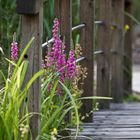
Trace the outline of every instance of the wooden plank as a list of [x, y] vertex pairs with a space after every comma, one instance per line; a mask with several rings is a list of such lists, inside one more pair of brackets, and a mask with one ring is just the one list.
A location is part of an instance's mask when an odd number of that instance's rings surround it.
[[95, 111], [94, 116], [97, 115], [133, 115], [131, 114], [135, 115], [139, 115], [140, 113], [140, 111], [135, 112], [133, 111], [125, 111], [125, 113], [122, 109], [122, 111], [108, 111], [96, 112]]
[[[130, 125], [131, 124], [131, 125], [139, 124], [140, 125], [140, 120], [134, 121], [135, 120], [129, 119], [128, 121], [125, 121], [125, 120], [120, 120], [120, 121], [117, 121], [115, 118], [114, 120], [110, 120], [109, 122], [108, 120], [103, 120], [102, 122], [101, 120], [94, 120], [94, 124], [98, 125], [97, 124], [106, 124], [107, 126], [108, 124], [111, 125], [112, 124], [113, 125], [119, 124], [122, 125], [122, 124], [126, 123]], [[128, 122], [129, 121], [129, 122]]]
[[[103, 21], [104, 23], [104, 25], [99, 26], [98, 44], [98, 48], [103, 51], [103, 53], [102, 55], [98, 55], [97, 60], [97, 95], [100, 96], [106, 97], [110, 96], [110, 46], [111, 48], [110, 39], [111, 39], [110, 32], [111, 11], [111, 0], [99, 0], [100, 7], [99, 10], [99, 20]], [[109, 100], [102, 100], [98, 103], [100, 103], [100, 108], [109, 108]]]
[[[133, 135], [135, 136], [129, 135], [119, 136], [111, 135], [113, 136], [103, 135], [96, 135], [98, 136], [94, 135], [96, 136], [89, 136], [94, 139], [91, 140], [117, 140], [115, 139], [120, 140], [120, 139], [122, 140], [126, 139], [124, 140], [134, 140], [138, 139], [139, 140], [140, 136], [140, 135]], [[87, 138], [86, 140], [88, 140]], [[77, 139], [76, 138], [76, 140], [77, 140]], [[78, 140], [79, 140], [79, 139], [78, 138]], [[85, 140], [85, 139], [84, 138], [84, 140]]]
[[[80, 0], [80, 19], [81, 23], [85, 23], [86, 25], [86, 27], [85, 28], [81, 30], [80, 43], [82, 47], [83, 53], [84, 58], [85, 56], [85, 60], [82, 62], [81, 63], [82, 67], [86, 67], [87, 69], [87, 77], [84, 81], [84, 83], [83, 88], [82, 86], [84, 92], [82, 96], [86, 97], [89, 96], [93, 96], [93, 73], [94, 69], [93, 64], [94, 52], [93, 54], [94, 48], [94, 22], [94, 0]], [[92, 100], [86, 100], [82, 101], [82, 105], [83, 104], [81, 108], [81, 115], [84, 116], [92, 110], [93, 108]], [[88, 118], [85, 118], [84, 122], [92, 122], [92, 113], [90, 113]]]
[[[124, 76], [123, 74], [124, 78], [123, 76], [124, 82], [124, 94], [126, 97], [130, 95], [131, 93], [132, 95], [132, 20], [130, 19], [131, 18], [125, 15], [125, 26], [127, 25], [129, 26], [129, 30], [125, 31], [126, 33], [125, 32], [124, 48]], [[125, 12], [127, 12], [131, 14], [132, 12], [132, 1], [125, 0]]]
[[123, 34], [124, 20], [124, 0], [112, 0], [112, 27], [114, 23], [114, 29], [112, 31], [112, 37], [111, 41], [112, 47], [111, 52], [112, 50], [111, 65], [112, 66], [111, 68], [112, 72], [111, 70], [112, 75], [111, 80], [111, 91], [113, 99], [113, 102], [122, 102], [123, 100], [124, 87], [123, 84], [123, 58], [124, 46], [123, 48], [124, 40]]
[[110, 105], [110, 109], [113, 110], [139, 110], [140, 108], [140, 103], [125, 103], [121, 104], [123, 103], [118, 104], [114, 104], [114, 103]]
[[[127, 138], [129, 137], [125, 138], [116, 138], [118, 137], [114, 138], [113, 136], [113, 139], [110, 137], [103, 137], [97, 136], [99, 137], [95, 136], [94, 137], [90, 137], [88, 138], [88, 139], [82, 138], [78, 138], [75, 140], [89, 140], [89, 139], [90, 138], [90, 140], [135, 140], [137, 139], [138, 140], [140, 138]], [[71, 139], [74, 140], [76, 139]]]
[[94, 133], [91, 131], [92, 132], [88, 131], [86, 132], [82, 132], [82, 135], [84, 135], [88, 136], [86, 135], [91, 136], [103, 136], [101, 137], [105, 136], [109, 136], [114, 137], [114, 136], [127, 138], [125, 137], [128, 136], [126, 137], [130, 136], [129, 137], [131, 136], [133, 138], [135, 136], [139, 136], [140, 139], [140, 135], [139, 132], [132, 132], [134, 133], [120, 131], [118, 132], [113, 132], [115, 133], [111, 132], [96, 132]]
[[[135, 122], [140, 122], [140, 119], [135, 117], [136, 116], [130, 117], [129, 116], [127, 120], [126, 118], [128, 117], [125, 118], [124, 116], [122, 117], [116, 117], [116, 115], [110, 115], [112, 116], [108, 116], [104, 119], [100, 118], [101, 119], [95, 119], [99, 117], [97, 115], [96, 118], [95, 117], [94, 122], [105, 122], [106, 121], [111, 123], [115, 121], [116, 123], [119, 122], [126, 122], [131, 121], [132, 124], [134, 122], [135, 125]], [[127, 116], [126, 114], [125, 116]]]
[[[132, 139], [130, 140], [140, 139], [140, 132], [139, 134], [140, 128], [140, 113], [136, 114], [138, 110], [136, 108], [135, 110], [135, 106], [137, 108], [138, 103], [129, 103], [131, 104], [125, 103], [126, 106], [132, 106], [133, 104], [133, 110], [128, 111], [127, 109], [125, 110], [123, 109], [122, 111], [121, 109], [116, 111], [112, 110], [100, 111], [94, 113], [94, 122], [92, 123], [85, 123], [80, 126], [83, 128], [83, 131], [79, 132], [79, 136], [86, 136], [92, 138], [90, 139], [99, 140], [121, 140], [119, 139], [125, 140]], [[77, 140], [84, 140], [87, 138], [84, 138], [80, 137], [82, 138], [77, 138]], [[118, 104], [119, 107], [122, 104]], [[114, 105], [117, 107], [117, 104]], [[74, 132], [73, 130], [73, 134], [74, 136]], [[123, 103], [122, 106], [124, 105]], [[129, 112], [129, 116], [128, 114]]]
[[23, 0], [25, 1], [21, 0], [17, 0], [16, 3], [17, 1], [17, 12], [20, 14], [35, 14], [39, 13], [40, 8], [41, 0]]
[[140, 131], [140, 128], [111, 128], [113, 127], [109, 128], [100, 128], [102, 127], [98, 128], [100, 129], [94, 128], [90, 127], [92, 128], [87, 128], [83, 131], [85, 132], [89, 132], [87, 131], [95, 133], [96, 132], [107, 132], [105, 131], [110, 132], [121, 132], [119, 131], [128, 132], [132, 132], [130, 133], [135, 132], [136, 132]]
[[[139, 136], [133, 136], [135, 137], [130, 136], [132, 137], [126, 136], [124, 137], [113, 137], [113, 140], [139, 140]], [[112, 140], [112, 137], [102, 137], [98, 136], [100, 137], [93, 137], [93, 140]]]
[[134, 115], [136, 116], [132, 115], [121, 115], [123, 116], [119, 115], [116, 115], [112, 117], [112, 115], [108, 116], [105, 116], [95, 115], [94, 120], [96, 120], [105, 119], [103, 120], [107, 119], [105, 120], [109, 119], [113, 120], [118, 119], [122, 119], [123, 120], [124, 119], [126, 120], [129, 119], [127, 120], [134, 119], [132, 120], [137, 119], [140, 121], [139, 116]]
[[[23, 49], [33, 36], [35, 39], [32, 45], [29, 49], [26, 56], [29, 61], [29, 65], [26, 77], [25, 84], [31, 79], [34, 74], [40, 70], [41, 62], [42, 62], [41, 55], [42, 34], [43, 20], [43, 8], [41, 4], [40, 8], [39, 13], [35, 15], [29, 16], [31, 15], [22, 15], [21, 20], [22, 20], [22, 24], [21, 35], [22, 33], [21, 40], [21, 45]], [[40, 88], [41, 82], [40, 84], [40, 79], [37, 79], [32, 85], [29, 91], [28, 101], [29, 107], [29, 112], [33, 112], [40, 113]], [[30, 120], [30, 128], [32, 135], [32, 139], [34, 139], [35, 140], [38, 135], [39, 135], [40, 127], [40, 120], [39, 115], [33, 115]]]
[[104, 124], [97, 125], [93, 124], [88, 125], [83, 124], [83, 126], [80, 126], [84, 128], [82, 129], [90, 128], [94, 128], [92, 129], [96, 128], [94, 129], [107, 128], [140, 128], [140, 125], [138, 124], [124, 124], [126, 125], [122, 124], [117, 124], [113, 125], [109, 124], [108, 125]]
[[71, 140], [89, 140], [89, 139], [90, 138], [90, 140], [134, 140], [138, 140], [140, 138], [136, 137], [132, 137], [134, 138], [130, 137], [130, 138], [126, 136], [126, 138], [121, 137], [123, 138], [119, 137], [113, 137], [114, 138], [112, 139], [112, 137], [103, 136], [101, 137], [102, 136], [97, 136], [91, 137], [91, 136], [88, 138], [83, 137], [85, 138], [80, 137], [75, 139], [75, 138]]

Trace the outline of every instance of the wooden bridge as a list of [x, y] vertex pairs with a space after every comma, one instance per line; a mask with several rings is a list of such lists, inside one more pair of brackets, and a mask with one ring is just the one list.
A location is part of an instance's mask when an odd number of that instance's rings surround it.
[[[131, 82], [132, 76], [132, 60], [131, 62], [132, 56], [131, 33], [132, 22], [130, 18], [128, 13], [131, 13], [132, 4], [132, 0], [97, 0], [97, 3], [95, 4], [94, 0], [80, 0], [80, 14], [80, 22], [78, 27], [81, 31], [80, 32], [80, 43], [83, 48], [83, 55], [84, 59], [81, 63], [82, 67], [87, 67], [88, 71], [87, 79], [84, 80], [84, 84], [83, 89], [84, 91], [83, 96], [93, 96], [93, 95], [109, 97], [113, 97], [112, 101], [119, 104], [111, 104], [109, 100], [100, 101], [100, 108], [105, 109], [94, 113], [94, 115], [91, 114], [88, 118], [84, 120], [84, 131], [80, 134], [90, 136], [94, 139], [100, 140], [113, 140], [122, 139], [126, 140], [131, 139], [140, 139], [140, 110], [139, 112], [140, 105], [139, 103], [125, 104], [120, 104], [123, 100], [123, 97], [132, 94], [132, 86]], [[27, 54], [30, 62], [28, 76], [29, 79], [39, 70], [42, 58], [41, 53], [43, 18], [43, 11], [42, 13], [43, 5], [42, 0], [25, 0], [23, 5], [23, 0], [17, 0], [17, 9], [18, 13], [22, 14], [22, 29], [21, 46], [24, 47], [33, 35], [35, 37], [35, 41], [33, 45], [29, 50]], [[65, 37], [65, 41], [67, 48], [66, 52], [68, 53], [72, 44], [72, 31], [76, 28], [72, 28], [72, 0], [55, 0], [55, 10], [55, 17], [59, 18], [61, 26], [61, 35]], [[39, 78], [33, 85], [31, 89], [32, 95], [30, 102], [30, 112], [39, 112], [40, 80], [39, 82]], [[32, 130], [33, 136], [33, 140], [38, 135], [40, 126], [38, 117], [32, 117], [31, 122], [31, 128], [35, 128]], [[84, 115], [92, 110], [93, 105], [92, 101], [84, 100], [83, 105], [81, 109], [81, 114]], [[94, 69], [94, 63], [97, 59], [97, 82], [96, 91], [94, 92], [95, 85], [93, 76], [95, 76]], [[97, 46], [95, 46], [95, 36], [94, 29], [96, 25], [98, 26], [97, 39]], [[95, 7], [96, 5], [99, 13], [98, 20], [99, 22], [95, 21]], [[94, 53], [97, 49], [100, 53]]]
[[78, 135], [81, 136], [85, 136], [90, 137], [88, 138], [84, 137], [80, 137], [75, 140], [87, 140], [90, 138], [92, 139], [93, 140], [137, 140], [135, 139], [139, 140], [140, 138], [140, 103], [121, 103], [116, 104], [112, 103], [110, 106], [110, 109], [98, 111], [94, 113], [93, 118], [93, 122], [91, 123], [84, 123], [82, 127], [83, 127], [83, 131]]

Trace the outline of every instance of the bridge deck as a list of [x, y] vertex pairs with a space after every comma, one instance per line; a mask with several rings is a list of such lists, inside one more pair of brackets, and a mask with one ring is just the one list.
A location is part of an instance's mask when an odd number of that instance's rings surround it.
[[[140, 140], [140, 103], [125, 103], [121, 104], [111, 104], [109, 110], [103, 110], [95, 112], [94, 115], [93, 120], [95, 121], [92, 123], [85, 123], [83, 126], [83, 132], [80, 133], [80, 135], [85, 136], [89, 136], [91, 139], [96, 140], [136, 140], [136, 139]], [[86, 138], [77, 138], [77, 140], [89, 140]]]

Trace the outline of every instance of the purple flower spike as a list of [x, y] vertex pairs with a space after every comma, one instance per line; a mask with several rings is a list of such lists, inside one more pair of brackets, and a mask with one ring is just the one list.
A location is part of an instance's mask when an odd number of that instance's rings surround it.
[[76, 76], [76, 62], [75, 64], [76, 61], [74, 53], [75, 52], [71, 50], [69, 53], [69, 57], [67, 61], [66, 67], [67, 69], [66, 76], [68, 79], [72, 78]]
[[55, 18], [54, 23], [53, 29], [52, 31], [54, 40], [53, 47], [54, 47], [53, 50], [54, 59], [56, 66], [56, 71], [59, 71], [60, 73], [60, 78], [62, 82], [64, 78], [63, 79], [64, 75], [63, 77], [65, 71], [63, 71], [65, 70], [61, 68], [64, 66], [65, 66], [66, 62], [65, 56], [63, 48], [63, 45], [61, 40], [59, 36], [59, 22], [57, 18]]
[[18, 43], [14, 41], [11, 43], [11, 57], [13, 61], [19, 60], [18, 59]]
[[[59, 32], [59, 20], [56, 18], [55, 18], [53, 27], [52, 32], [52, 34], [54, 41], [52, 45], [52, 48], [48, 47], [47, 55], [45, 57], [45, 65], [47, 70], [56, 73], [60, 81], [63, 83], [70, 81], [71, 81], [71, 79], [76, 77], [77, 73], [76, 60], [74, 51], [72, 49], [69, 53], [69, 55], [68, 60], [65, 53], [65, 49], [66, 47], [62, 40], [60, 39]], [[61, 86], [58, 86], [57, 88], [57, 92], [60, 93], [61, 93]], [[48, 91], [50, 91], [51, 83], [48, 88]]]

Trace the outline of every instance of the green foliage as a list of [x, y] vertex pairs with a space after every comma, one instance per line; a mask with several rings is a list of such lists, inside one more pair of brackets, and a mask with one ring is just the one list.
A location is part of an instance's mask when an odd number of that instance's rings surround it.
[[[46, 87], [48, 87], [50, 80], [47, 80], [47, 82], [44, 82], [42, 86], [42, 92], [41, 92], [42, 96], [41, 113], [41, 138], [44, 138], [49, 139], [55, 135], [52, 134], [54, 127], [57, 131], [58, 129], [58, 135], [57, 135], [60, 139], [61, 135], [60, 134], [64, 131], [65, 131], [68, 126], [70, 127], [71, 125], [64, 121], [65, 117], [68, 113], [70, 111], [74, 111], [76, 114], [76, 120], [77, 132], [78, 134], [79, 126], [79, 119], [78, 108], [76, 102], [73, 97], [69, 90], [64, 84], [57, 80], [57, 78], [56, 76], [53, 80], [54, 80], [54, 84], [52, 90], [48, 93], [43, 92], [44, 91], [46, 91]], [[55, 94], [57, 93], [57, 87], [59, 83], [62, 85], [64, 94], [62, 95]], [[50, 79], [52, 79], [52, 75], [50, 75]], [[52, 82], [52, 80], [50, 81]], [[71, 100], [68, 100], [69, 99]]]
[[129, 94], [129, 96], [124, 98], [124, 102], [139, 102], [140, 101], [140, 97], [136, 94], [132, 93], [134, 94]]
[[[27, 45], [24, 50], [17, 64], [7, 59], [6, 59], [9, 63], [9, 70], [8, 75], [6, 78], [1, 70], [0, 72], [3, 77], [4, 81], [5, 82], [3, 87], [0, 90], [0, 130], [1, 128], [0, 135], [0, 140], [15, 140], [22, 139], [23, 137], [27, 139], [28, 135], [28, 133], [25, 133], [24, 137], [22, 130], [20, 136], [20, 127], [26, 126], [27, 132], [28, 132], [29, 120], [30, 116], [34, 114], [30, 113], [28, 113], [27, 104], [25, 101], [27, 95], [26, 95], [30, 87], [34, 81], [44, 73], [42, 70], [35, 74], [25, 86], [23, 86], [23, 82], [26, 74], [28, 65], [28, 61], [27, 60], [23, 60], [23, 56], [24, 56], [27, 50], [30, 46], [33, 40], [33, 38]], [[24, 104], [24, 108], [22, 108], [22, 112], [20, 112], [23, 104]], [[18, 116], [22, 114], [22, 116], [20, 117]]]
[[[20, 20], [19, 20], [20, 18], [16, 12], [16, 6], [15, 4], [16, 0], [0, 0], [0, 20], [1, 18], [0, 25], [0, 47], [2, 47], [2, 48], [5, 53], [5, 57], [9, 57], [10, 51], [10, 42], [12, 42], [12, 35], [15, 31], [16, 32], [18, 36], [19, 35], [20, 27]], [[4, 68], [3, 69], [4, 74], [7, 74], [7, 70], [8, 64], [4, 59], [3, 55], [0, 52], [0, 68]], [[0, 77], [0, 85], [1, 83], [1, 75]]]
[[[30, 131], [29, 124], [30, 117], [37, 113], [36, 112], [32, 112], [28, 113], [28, 104], [26, 101], [26, 97], [29, 89], [32, 84], [36, 79], [42, 75], [44, 75], [45, 70], [43, 69], [36, 73], [30, 80], [26, 85], [23, 85], [24, 79], [25, 78], [29, 62], [26, 60], [24, 60], [24, 56], [34, 39], [35, 38], [32, 38], [23, 51], [17, 63], [15, 63], [6, 58], [6, 59], [10, 64], [8, 75], [6, 78], [2, 72], [3, 71], [0, 71], [5, 83], [4, 82], [4, 86], [0, 89], [0, 129], [1, 127], [0, 136], [0, 140], [10, 140], [14, 139], [15, 140], [22, 139], [26, 140], [29, 136]], [[57, 134], [53, 135], [53, 129], [59, 129], [59, 132], [63, 131], [67, 126], [68, 125], [64, 125], [64, 120], [65, 116], [70, 110], [74, 110], [76, 113], [77, 126], [79, 126], [79, 122], [78, 109], [75, 101], [72, 95], [65, 85], [58, 81], [58, 75], [54, 74], [55, 73], [50, 73], [50, 75], [45, 80], [42, 85], [41, 92], [41, 111], [38, 115], [42, 116], [41, 117], [41, 133], [40, 135], [41, 139], [51, 139]], [[57, 95], [56, 92], [58, 84], [58, 83], [61, 84], [64, 90], [64, 94], [62, 95]], [[48, 94], [47, 91], [48, 85], [50, 81], [54, 83], [50, 92]], [[68, 97], [70, 100], [70, 102], [68, 102]], [[77, 131], [78, 133], [78, 128]]]
[[43, 9], [44, 13], [43, 23], [44, 27], [43, 25], [44, 30], [42, 31], [44, 31], [43, 34], [43, 40], [45, 41], [47, 36], [47, 38], [51, 38], [51, 28], [53, 24], [54, 16], [54, 0], [44, 0], [44, 2], [43, 6], [44, 10]]
[[139, 21], [140, 21], [140, 13], [139, 15], [140, 2], [139, 0], [134, 0], [132, 1], [133, 5], [133, 14], [135, 18]]
[[0, 0], [0, 20], [1, 18], [0, 27], [0, 43], [3, 47], [5, 53], [7, 54], [11, 51], [9, 51], [9, 47], [7, 46], [9, 46], [12, 39], [12, 37], [11, 39], [13, 33], [16, 32], [18, 33], [16, 34], [19, 34], [20, 24], [20, 22], [18, 14], [16, 14], [16, 8], [15, 4], [16, 0]]

